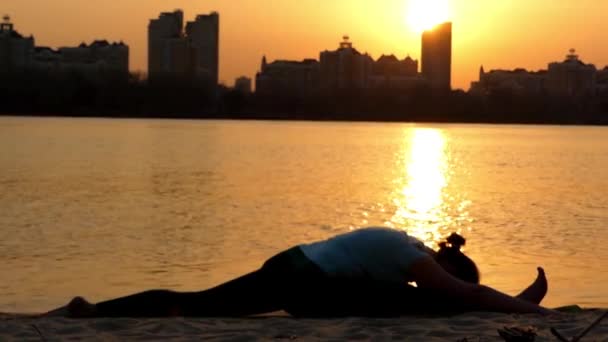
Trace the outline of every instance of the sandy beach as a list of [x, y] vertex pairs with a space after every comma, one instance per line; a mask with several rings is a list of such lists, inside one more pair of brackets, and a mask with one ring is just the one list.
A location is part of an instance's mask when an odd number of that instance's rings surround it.
[[[244, 319], [188, 319], [182, 318], [160, 319], [109, 319], [77, 320], [58, 318], [45, 318], [39, 319], [9, 314], [0, 315], [0, 341], [60, 341], [67, 340], [112, 341], [203, 341], [214, 340], [223, 341], [286, 340], [308, 341], [312, 340], [335, 341], [353, 340], [362, 341], [503, 341], [496, 331], [504, 327], [535, 328], [537, 333], [536, 341], [557, 341], [550, 331], [551, 326], [568, 338], [576, 336], [603, 314], [604, 310], [586, 310], [578, 313], [570, 313], [552, 317], [543, 317], [536, 315], [513, 315], [490, 313], [473, 313], [449, 317], [408, 317], [389, 319], [350, 318], [345, 319], [313, 320], [293, 319], [289, 317], [271, 317]], [[585, 337], [582, 341], [608, 341], [608, 320], [604, 320]]]

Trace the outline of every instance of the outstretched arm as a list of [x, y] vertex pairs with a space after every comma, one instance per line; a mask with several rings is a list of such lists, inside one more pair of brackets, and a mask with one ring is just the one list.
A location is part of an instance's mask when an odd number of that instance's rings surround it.
[[436, 262], [431, 257], [418, 259], [411, 267], [409, 272], [416, 283], [418, 287], [437, 292], [460, 303], [469, 310], [492, 311], [510, 313], [532, 313], [549, 314], [553, 312], [536, 304], [519, 298], [510, 296], [487, 286], [469, 283], [463, 281], [453, 276], [446, 271]]

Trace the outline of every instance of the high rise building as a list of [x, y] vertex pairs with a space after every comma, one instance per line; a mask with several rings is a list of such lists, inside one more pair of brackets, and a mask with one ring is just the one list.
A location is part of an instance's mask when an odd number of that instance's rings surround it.
[[120, 73], [127, 77], [129, 73], [129, 47], [122, 42], [115, 42], [111, 43], [105, 40], [98, 40], [88, 45], [84, 42], [76, 47], [63, 47], [58, 49], [63, 64], [67, 66], [71, 66], [76, 69], [83, 69], [85, 65], [94, 70], [109, 72]]
[[150, 20], [148, 31], [148, 69], [149, 77], [152, 78], [162, 75], [173, 74], [184, 74], [186, 67], [189, 63], [184, 64], [184, 60], [181, 56], [185, 54], [183, 50], [187, 48], [187, 41], [183, 33], [183, 13], [180, 9], [175, 11], [162, 13], [157, 19]]
[[452, 49], [452, 22], [447, 22], [436, 26], [430, 30], [425, 31], [422, 36], [422, 49], [421, 53], [422, 71], [422, 75], [432, 88], [439, 90], [447, 90], [451, 89], [451, 71]]
[[210, 79], [214, 84], [218, 84], [219, 80], [219, 15], [216, 11], [206, 15], [198, 15], [194, 21], [187, 23], [186, 29], [186, 33], [194, 53], [194, 59], [193, 63], [195, 72], [198, 77]]
[[485, 71], [482, 65], [479, 72], [479, 80], [471, 83], [470, 93], [477, 95], [489, 95], [495, 93], [508, 93], [517, 95], [540, 96], [544, 91], [544, 86], [546, 78], [546, 70], [534, 71], [530, 71], [520, 68], [512, 70], [495, 70]]
[[10, 16], [5, 16], [2, 23], [0, 25], [0, 72], [12, 72], [18, 70], [24, 69], [29, 67], [32, 61], [34, 53], [34, 37], [24, 37], [16, 31], [14, 30], [14, 26], [10, 21]]
[[252, 79], [248, 77], [242, 76], [238, 77], [235, 81], [234, 89], [239, 92], [243, 94], [251, 94], [252, 92]]
[[161, 13], [158, 19], [151, 20], [149, 26], [149, 57], [149, 77], [153, 79], [159, 76], [180, 77], [188, 77], [209, 80], [216, 86], [219, 79], [219, 15], [216, 11], [208, 15], [198, 15], [194, 21], [188, 22], [184, 30], [184, 14], [180, 9], [173, 12]]
[[576, 53], [575, 49], [571, 49], [563, 62], [554, 62], [549, 64], [547, 74], [546, 86], [548, 94], [555, 96], [570, 97], [584, 96], [593, 95], [596, 90], [596, 80], [597, 68], [592, 64], [587, 64], [581, 61]]
[[256, 76], [256, 93], [264, 95], [287, 95], [300, 97], [309, 95], [318, 89], [319, 81], [319, 62], [313, 59], [306, 59], [302, 61], [279, 60], [268, 63], [265, 57], [263, 57], [260, 71]]
[[402, 60], [399, 60], [395, 55], [382, 55], [378, 60], [373, 63], [372, 69], [372, 73], [370, 77], [370, 88], [404, 89], [415, 88], [413, 87], [419, 86], [423, 83], [418, 71], [418, 61], [413, 59], [409, 56]]
[[606, 96], [607, 99], [608, 97], [608, 66], [607, 66], [597, 72], [596, 81], [597, 90], [599, 95], [602, 96]]
[[35, 46], [34, 36], [24, 37], [16, 31], [8, 16], [5, 16], [4, 21], [0, 25], [0, 72], [15, 72], [24, 71], [60, 74], [77, 74], [92, 82], [98, 82], [111, 77], [127, 80], [129, 75], [129, 46], [121, 42], [109, 42], [105, 40], [98, 40], [88, 45], [83, 43], [78, 46], [55, 49], [45, 47]]
[[372, 68], [374, 61], [368, 54], [363, 54], [354, 48], [348, 36], [344, 36], [342, 41], [338, 49], [334, 51], [325, 51], [320, 53], [321, 84], [322, 88], [329, 89], [363, 89], [368, 87]]
[[539, 96], [544, 95], [566, 98], [592, 96], [603, 89], [601, 83], [608, 84], [608, 73], [598, 72], [594, 64], [587, 64], [580, 60], [575, 50], [571, 49], [564, 62], [550, 62], [547, 70], [529, 71], [524, 69], [506, 70], [493, 70], [486, 72], [482, 66], [480, 70], [479, 81], [471, 83], [470, 92], [479, 95], [486, 95], [498, 92], [508, 92], [514, 94]]

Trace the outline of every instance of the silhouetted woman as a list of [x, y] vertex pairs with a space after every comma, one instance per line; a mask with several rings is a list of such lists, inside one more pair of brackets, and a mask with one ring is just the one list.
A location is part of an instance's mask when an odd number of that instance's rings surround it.
[[77, 296], [67, 306], [48, 313], [76, 317], [155, 317], [178, 316], [203, 317], [240, 317], [267, 313], [283, 310], [296, 317], [327, 317], [366, 316], [382, 317], [426, 313], [436, 314], [472, 311], [489, 311], [513, 313], [550, 313], [551, 311], [538, 305], [547, 293], [547, 282], [543, 270], [539, 267], [537, 279], [516, 298], [479, 284], [479, 274], [475, 263], [459, 250], [466, 240], [454, 233], [434, 251], [403, 231], [386, 228], [365, 228], [318, 242], [296, 246], [272, 257], [258, 270], [213, 288], [199, 292], [176, 292], [165, 290], [153, 290], [94, 304]]

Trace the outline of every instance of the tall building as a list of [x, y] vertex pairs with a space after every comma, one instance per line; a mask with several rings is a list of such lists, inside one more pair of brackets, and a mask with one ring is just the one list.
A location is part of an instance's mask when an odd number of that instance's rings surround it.
[[14, 30], [14, 26], [7, 15], [0, 27], [0, 72], [12, 72], [26, 70], [36, 72], [59, 74], [66, 73], [77, 74], [92, 82], [99, 82], [110, 77], [119, 77], [127, 81], [129, 74], [129, 47], [122, 42], [115, 42], [111, 43], [105, 40], [98, 40], [89, 45], [83, 43], [75, 47], [62, 47], [58, 49], [54, 49], [47, 47], [36, 47], [33, 35], [26, 38]]
[[491, 70], [486, 72], [482, 65], [479, 72], [479, 81], [471, 83], [470, 93], [477, 95], [488, 95], [494, 93], [502, 93], [507, 92], [512, 94], [532, 96], [542, 95], [544, 91], [544, 87], [546, 76], [546, 71], [542, 70], [534, 72], [519, 68], [512, 70]]
[[110, 43], [105, 40], [97, 40], [89, 45], [82, 43], [76, 47], [63, 47], [58, 50], [61, 56], [62, 63], [73, 66], [78, 69], [88, 65], [92, 69], [96, 69], [100, 71], [113, 72], [120, 73], [128, 77], [129, 69], [129, 47], [122, 42], [115, 43]]
[[183, 33], [183, 13], [180, 9], [173, 12], [165, 12], [160, 14], [159, 18], [150, 21], [148, 29], [148, 73], [150, 78], [153, 78], [164, 75], [176, 75], [185, 76], [189, 71], [189, 60], [185, 56], [190, 54], [189, 49], [189, 45]]
[[337, 50], [333, 51], [325, 51], [320, 53], [321, 87], [325, 89], [357, 89], [368, 88], [372, 68], [374, 61], [368, 54], [362, 54], [354, 48], [348, 36], [344, 36]]
[[408, 55], [404, 60], [400, 60], [393, 55], [383, 55], [372, 65], [372, 72], [369, 85], [371, 88], [406, 89], [413, 88], [420, 85], [423, 83], [421, 78], [418, 73], [418, 61], [413, 59]]
[[34, 54], [34, 39], [32, 36], [28, 37], [24, 37], [16, 31], [14, 30], [14, 26], [10, 21], [10, 16], [5, 16], [2, 23], [0, 23], [0, 72], [11, 72], [27, 68], [31, 65]]
[[244, 76], [240, 76], [242, 77], [238, 77], [235, 81], [234, 89], [239, 92], [243, 94], [251, 94], [252, 92], [252, 79], [248, 77]]
[[184, 14], [180, 9], [173, 12], [161, 13], [158, 19], [151, 20], [148, 28], [149, 56], [149, 77], [153, 79], [161, 76], [194, 78], [210, 80], [216, 86], [219, 79], [219, 15], [216, 11], [208, 15], [198, 15], [195, 20], [187, 23], [184, 30]]
[[416, 76], [418, 72], [418, 61], [412, 59], [409, 55], [401, 62], [396, 56], [392, 55], [382, 55], [375, 63], [373, 69], [374, 74], [383, 75], [387, 77], [396, 76]]
[[105, 40], [98, 40], [88, 45], [82, 42], [79, 46], [73, 47], [62, 47], [57, 50], [46, 47], [35, 47], [31, 64], [29, 66], [31, 71], [56, 74], [76, 74], [88, 81], [92, 83], [96, 83], [103, 82], [107, 80], [128, 80], [129, 74], [129, 47], [122, 42], [115, 42], [111, 43]]
[[264, 95], [287, 95], [300, 97], [308, 95], [318, 90], [319, 80], [319, 62], [313, 59], [307, 59], [300, 61], [278, 60], [267, 64], [266, 57], [262, 58], [261, 69], [256, 76], [256, 93]]
[[427, 84], [418, 71], [418, 61], [408, 56], [402, 60], [393, 55], [383, 55], [376, 61], [369, 55], [360, 53], [353, 45], [348, 36], [344, 36], [337, 50], [320, 52], [320, 61], [313, 59], [306, 59], [302, 61], [277, 60], [270, 63], [263, 57], [260, 69], [256, 76], [256, 93], [264, 95], [275, 95], [308, 96], [322, 94], [330, 94], [337, 90], [410, 90]]
[[596, 78], [597, 68], [592, 64], [586, 64], [580, 60], [574, 49], [571, 49], [563, 62], [554, 62], [549, 64], [547, 74], [546, 86], [548, 94], [555, 96], [562, 96], [573, 97], [589, 95], [594, 95], [596, 88]]
[[598, 72], [594, 64], [586, 64], [580, 60], [573, 48], [563, 62], [554, 62], [549, 64], [547, 70], [529, 71], [524, 69], [506, 70], [495, 70], [485, 71], [483, 67], [480, 68], [479, 81], [472, 82], [470, 92], [479, 95], [486, 95], [499, 92], [508, 92], [513, 94], [538, 96], [543, 95], [566, 98], [592, 96], [603, 89], [601, 84], [608, 85], [608, 73]]
[[206, 15], [198, 15], [194, 21], [187, 23], [186, 30], [186, 34], [194, 51], [194, 66], [196, 75], [200, 77], [209, 78], [214, 84], [218, 84], [219, 80], [219, 15], [216, 11]]
[[608, 95], [608, 66], [607, 66], [602, 69], [598, 70], [596, 78], [598, 95], [599, 94], [604, 96]]
[[447, 90], [451, 89], [451, 71], [452, 49], [452, 22], [447, 22], [437, 26], [430, 30], [425, 31], [422, 36], [422, 52], [421, 56], [422, 68], [422, 75], [427, 81], [432, 88], [440, 90]]

